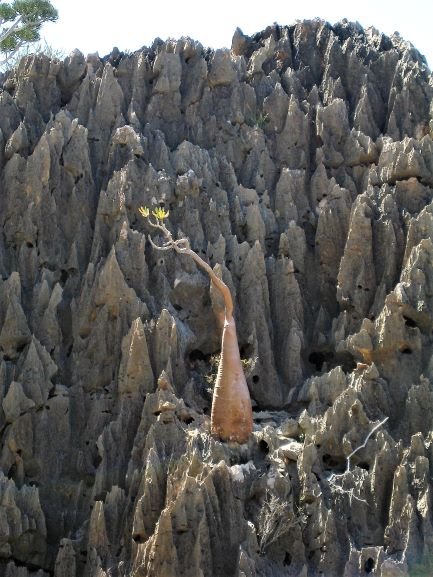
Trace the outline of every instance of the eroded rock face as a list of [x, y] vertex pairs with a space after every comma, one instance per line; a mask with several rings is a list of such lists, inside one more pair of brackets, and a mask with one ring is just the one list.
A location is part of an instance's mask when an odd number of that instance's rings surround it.
[[[127, 56], [115, 51], [105, 59], [74, 52], [62, 63], [30, 56], [4, 78], [0, 99], [0, 429], [0, 577], [91, 577], [135, 575], [145, 577], [359, 576], [403, 576], [433, 545], [432, 478], [433, 352], [433, 145], [429, 128], [433, 83], [423, 58], [397, 35], [389, 37], [344, 21], [332, 26], [318, 20], [287, 27], [273, 26], [250, 38], [237, 29], [231, 50], [206, 50], [192, 39], [162, 42]], [[219, 269], [233, 294], [240, 350], [255, 411], [255, 430], [247, 445], [223, 444], [209, 437], [212, 373], [220, 343], [220, 327], [213, 315], [208, 280], [187, 257], [152, 250], [146, 242], [146, 224], [138, 215], [139, 205], [166, 207], [174, 235], [187, 235], [194, 250]]]

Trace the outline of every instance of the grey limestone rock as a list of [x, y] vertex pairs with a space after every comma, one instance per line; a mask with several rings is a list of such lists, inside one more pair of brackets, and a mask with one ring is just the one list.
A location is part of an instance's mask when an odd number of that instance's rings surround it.
[[[370, 575], [404, 577], [433, 549], [432, 475], [433, 353], [433, 206], [432, 77], [422, 56], [396, 33], [390, 37], [345, 20], [333, 25], [317, 19], [288, 26], [273, 25], [250, 37], [237, 28], [230, 49], [206, 49], [193, 39], [161, 40], [128, 55], [116, 49], [104, 58], [74, 51], [63, 61], [29, 55], [0, 81], [0, 577], [179, 577], [325, 577]], [[210, 409], [221, 338], [221, 305], [205, 274], [186, 256], [154, 250], [146, 236], [161, 244], [159, 231], [150, 231], [137, 209], [164, 207], [173, 238], [188, 237], [192, 247], [222, 277], [232, 292], [241, 357], [254, 408], [254, 432], [246, 444], [222, 443], [210, 436]]]

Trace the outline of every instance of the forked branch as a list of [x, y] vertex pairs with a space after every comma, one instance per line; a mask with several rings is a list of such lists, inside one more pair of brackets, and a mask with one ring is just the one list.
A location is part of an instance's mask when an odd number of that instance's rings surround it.
[[155, 249], [164, 251], [169, 250], [175, 250], [177, 253], [190, 256], [209, 276], [213, 284], [219, 291], [223, 297], [225, 305], [225, 312], [226, 318], [232, 317], [233, 313], [233, 303], [230, 291], [226, 284], [218, 277], [208, 263], [207, 263], [195, 252], [191, 248], [188, 238], [173, 239], [172, 234], [163, 222], [169, 216], [169, 211], [165, 211], [161, 207], [151, 212], [155, 219], [151, 219], [149, 208], [140, 207], [140, 213], [147, 221], [151, 227], [162, 232], [165, 242], [161, 245], [156, 244], [149, 235], [149, 240], [151, 244]]
[[342, 484], [336, 482], [341, 479], [344, 482], [346, 475], [350, 472], [351, 468], [351, 459], [357, 452], [366, 447], [368, 441], [375, 431], [376, 431], [390, 418], [387, 417], [381, 421], [374, 426], [365, 438], [364, 442], [353, 450], [346, 458], [346, 470], [340, 474], [332, 473], [328, 479], [328, 482], [331, 489], [336, 491], [337, 493], [344, 494], [344, 493], [349, 494], [350, 500], [354, 498], [359, 501], [364, 502], [366, 501], [355, 495], [354, 494], [354, 488], [349, 489], [345, 489]]

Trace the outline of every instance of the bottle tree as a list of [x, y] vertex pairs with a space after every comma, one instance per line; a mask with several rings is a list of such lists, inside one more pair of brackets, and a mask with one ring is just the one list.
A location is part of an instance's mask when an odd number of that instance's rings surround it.
[[221, 295], [224, 301], [224, 313], [221, 352], [216, 382], [214, 388], [211, 416], [211, 434], [223, 441], [232, 441], [240, 443], [245, 443], [252, 433], [253, 423], [251, 402], [248, 388], [242, 367], [233, 312], [233, 303], [230, 291], [226, 284], [218, 277], [210, 266], [195, 252], [191, 248], [187, 238], [174, 240], [171, 233], [163, 222], [170, 214], [160, 207], [152, 212], [154, 218], [152, 219], [148, 208], [141, 207], [139, 210], [142, 215], [152, 227], [162, 232], [165, 241], [162, 246], [156, 245], [149, 236], [152, 245], [159, 250], [174, 250], [180, 254], [189, 256], [208, 274], [214, 286]]

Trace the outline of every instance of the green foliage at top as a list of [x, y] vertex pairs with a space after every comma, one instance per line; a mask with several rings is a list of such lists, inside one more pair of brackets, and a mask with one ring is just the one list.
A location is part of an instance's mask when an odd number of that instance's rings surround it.
[[0, 0], [0, 52], [4, 53], [4, 58], [0, 63], [5, 62], [24, 45], [40, 40], [40, 31], [41, 27], [45, 22], [58, 20], [58, 13], [49, 0], [15, 0], [8, 3], [4, 3]]

